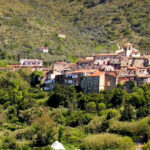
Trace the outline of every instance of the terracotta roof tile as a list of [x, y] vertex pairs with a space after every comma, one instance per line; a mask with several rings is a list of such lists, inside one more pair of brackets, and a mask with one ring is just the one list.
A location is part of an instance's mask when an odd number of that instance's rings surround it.
[[117, 73], [115, 72], [106, 72], [106, 74], [112, 76], [117, 77]]
[[91, 62], [95, 60], [92, 59], [79, 59], [78, 62]]
[[92, 74], [88, 75], [88, 77], [93, 77], [103, 75], [106, 73], [104, 72], [96, 71], [98, 72], [96, 72]]

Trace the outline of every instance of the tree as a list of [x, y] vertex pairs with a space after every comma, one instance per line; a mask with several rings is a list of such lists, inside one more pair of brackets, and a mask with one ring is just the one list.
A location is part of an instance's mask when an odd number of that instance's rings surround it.
[[130, 121], [136, 118], [136, 113], [135, 109], [132, 105], [128, 104], [130, 105], [126, 105], [122, 113], [121, 114], [121, 120], [124, 121]]
[[64, 128], [62, 127], [59, 128], [58, 137], [58, 141], [62, 142], [61, 141], [63, 136]]
[[110, 103], [111, 99], [111, 92], [107, 90], [103, 90], [105, 91], [101, 91], [100, 94], [100, 101], [106, 104], [107, 107], [110, 107], [111, 105], [111, 101]]
[[4, 108], [9, 108], [9, 106], [13, 105], [15, 108], [17, 112], [17, 115], [19, 110], [26, 109], [34, 105], [35, 103], [33, 102], [35, 102], [30, 93], [30, 91], [29, 87], [30, 87], [28, 82], [24, 80], [18, 72], [5, 72], [1, 74], [0, 75], [0, 104], [4, 106]]
[[80, 94], [79, 92], [77, 96], [78, 102], [78, 109], [79, 107], [82, 111], [83, 110], [85, 109], [86, 99], [86, 95], [84, 95], [81, 91]]
[[112, 96], [110, 101], [114, 107], [119, 106], [121, 105], [125, 98], [125, 91], [124, 90], [120, 88], [117, 88], [113, 91]]
[[31, 70], [29, 69], [19, 69], [19, 73], [22, 77], [23, 79], [29, 83], [32, 82], [29, 80], [31, 80], [30, 76], [31, 74]]
[[80, 125], [80, 126], [84, 124], [88, 124], [92, 118], [91, 114], [85, 113], [82, 111], [77, 110], [69, 112], [67, 118], [66, 117], [66, 122], [68, 126], [75, 127]]
[[33, 145], [36, 146], [42, 147], [40, 146], [46, 146], [53, 143], [57, 138], [58, 133], [58, 129], [57, 125], [53, 119], [54, 118], [50, 118], [49, 114], [46, 114], [46, 112], [42, 112], [44, 113], [39, 117], [34, 120], [33, 124], [32, 124], [35, 130], [36, 135], [34, 139], [33, 140]]
[[43, 76], [43, 72], [39, 71], [35, 71], [31, 73], [33, 74], [30, 75], [31, 79], [31, 84], [30, 82], [31, 86], [35, 87], [33, 86], [36, 86], [38, 84], [40, 84]]
[[75, 88], [71, 86], [58, 85], [58, 83], [53, 90], [52, 93], [49, 98], [47, 102], [47, 103], [49, 106], [57, 108], [57, 107], [62, 106], [70, 108], [68, 109], [73, 109], [77, 107], [77, 93]]
[[142, 118], [150, 115], [150, 111], [149, 107], [144, 106], [142, 107], [141, 107], [137, 109], [137, 113], [135, 114], [137, 114], [137, 118]]
[[129, 103], [135, 107], [136, 108], [140, 108], [138, 107], [144, 106], [144, 105], [146, 101], [144, 96], [144, 92], [141, 88], [139, 91], [135, 92], [134, 92], [130, 94]]

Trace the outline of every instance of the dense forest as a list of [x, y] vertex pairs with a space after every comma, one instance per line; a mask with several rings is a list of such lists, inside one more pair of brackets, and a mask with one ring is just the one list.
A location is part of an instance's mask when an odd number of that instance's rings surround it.
[[121, 150], [135, 150], [136, 143], [144, 144], [143, 150], [148, 150], [150, 146], [150, 85], [143, 85], [140, 87], [136, 87], [134, 83], [131, 84], [130, 89], [130, 94], [123, 89], [123, 85], [118, 85], [117, 88], [112, 91], [102, 91], [99, 93], [93, 93], [85, 95], [78, 89], [72, 86], [56, 85], [53, 90], [47, 93], [42, 90], [42, 72], [35, 71], [31, 73], [31, 71], [27, 69], [21, 69], [15, 72], [4, 71], [0, 73], [0, 145], [0, 149], [30, 150], [50, 150], [53, 142], [57, 140], [63, 143], [66, 149], [67, 150], [73, 150], [78, 147], [82, 150], [104, 150], [108, 149]]
[[[0, 0], [0, 54], [1, 59], [6, 60], [1, 64], [10, 63], [8, 64], [16, 63], [21, 58], [39, 58], [44, 60], [46, 65], [56, 61], [74, 61], [78, 58], [95, 54], [95, 53], [110, 52], [118, 49], [117, 44], [121, 44], [125, 42], [131, 42], [143, 53], [149, 53], [150, 27], [150, 1], [148, 0], [110, 0]], [[45, 46], [49, 48], [49, 54], [41, 53], [37, 53], [37, 48]], [[58, 37], [58, 34], [65, 34], [66, 39]]]

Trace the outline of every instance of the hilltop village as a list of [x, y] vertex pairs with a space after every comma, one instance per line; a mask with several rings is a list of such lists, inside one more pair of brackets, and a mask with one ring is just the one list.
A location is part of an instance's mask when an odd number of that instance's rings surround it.
[[[137, 86], [141, 86], [143, 84], [150, 83], [150, 56], [148, 55], [141, 56], [140, 51], [134, 48], [131, 42], [123, 45], [121, 49], [116, 51], [115, 53], [97, 54], [91, 57], [87, 57], [84, 59], [79, 59], [77, 63], [57, 62], [50, 67], [43, 67], [43, 60], [33, 59], [20, 59], [20, 65], [11, 65], [10, 67], [15, 70], [19, 68], [31, 68], [33, 72], [36, 70], [45, 72], [44, 79], [43, 90], [48, 91], [52, 90], [56, 84], [61, 84], [74, 86], [79, 88], [85, 93], [99, 93], [100, 90], [111, 90], [115, 88], [119, 84], [124, 85], [124, 88], [128, 91], [130, 88], [130, 83], [134, 81]], [[48, 49], [42, 47], [41, 52], [48, 52]]]

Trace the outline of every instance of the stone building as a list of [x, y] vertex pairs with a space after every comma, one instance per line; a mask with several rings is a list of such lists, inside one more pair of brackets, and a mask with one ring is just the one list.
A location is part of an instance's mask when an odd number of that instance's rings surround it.
[[89, 75], [97, 71], [96, 69], [88, 69], [90, 70], [83, 69], [80, 69], [76, 70], [64, 73], [65, 74], [56, 75], [55, 80], [56, 83], [61, 84], [73, 86], [78, 86], [76, 87], [80, 86], [80, 82], [82, 77]]
[[99, 90], [104, 90], [105, 88], [105, 73], [103, 72], [99, 72], [99, 71], [97, 72], [87, 76], [83, 77], [80, 84], [81, 88], [85, 94], [88, 93], [98, 93], [101, 91]]
[[118, 77], [116, 72], [108, 72], [106, 73], [105, 74], [105, 89], [110, 91], [114, 89], [114, 87], [115, 89], [118, 83]]

